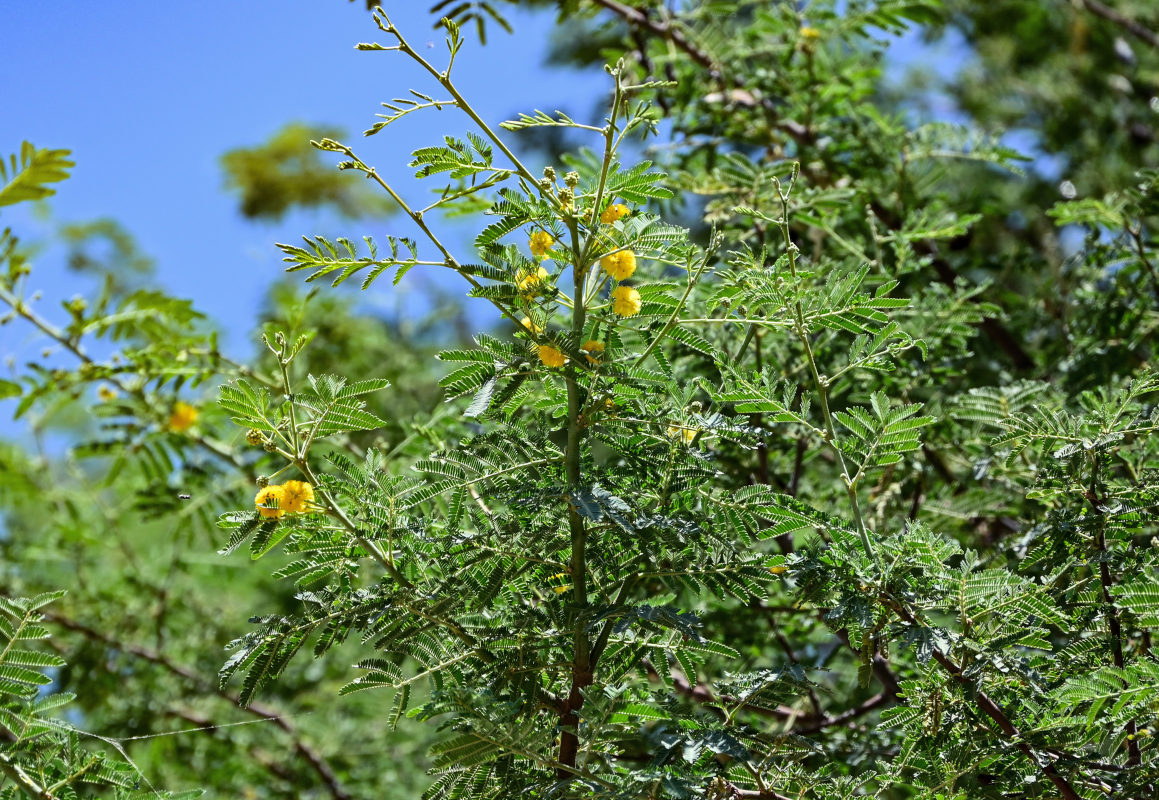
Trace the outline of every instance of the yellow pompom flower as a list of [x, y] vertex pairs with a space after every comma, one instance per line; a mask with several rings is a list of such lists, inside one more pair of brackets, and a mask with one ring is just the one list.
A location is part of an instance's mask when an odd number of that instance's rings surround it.
[[769, 568], [770, 572], [775, 575], [779, 575], [783, 574], [787, 572], [789, 568], [784, 565], [776, 565]]
[[667, 430], [667, 434], [670, 438], [679, 439], [686, 445], [691, 444], [700, 430], [692, 428], [676, 425], [670, 425]]
[[118, 393], [107, 385], [101, 385], [98, 389], [97, 395], [102, 402], [108, 402], [118, 397]]
[[590, 340], [583, 343], [581, 350], [584, 354], [587, 361], [592, 364], [597, 364], [601, 362], [605, 349], [604, 343], [594, 340]]
[[631, 211], [626, 205], [617, 203], [609, 206], [601, 213], [600, 220], [602, 223], [609, 224], [613, 223], [624, 217], [629, 215]]
[[622, 250], [604, 257], [600, 263], [605, 272], [617, 281], [624, 281], [633, 274], [636, 268], [636, 256], [632, 250]]
[[180, 433], [185, 431], [192, 427], [197, 421], [199, 414], [198, 410], [190, 404], [183, 402], [177, 402], [174, 406], [168, 420], [168, 427], [171, 431]]
[[526, 315], [522, 315], [519, 321], [520, 327], [534, 335], [541, 335], [544, 331], [544, 327], [537, 324]]
[[525, 299], [529, 299], [540, 293], [542, 285], [550, 276], [546, 269], [539, 267], [535, 273], [520, 270], [516, 275], [516, 284], [521, 294]]
[[630, 317], [639, 313], [642, 306], [640, 294], [636, 289], [624, 286], [619, 286], [611, 292], [613, 311], [618, 315], [625, 317]]
[[821, 31], [816, 28], [808, 26], [804, 27], [800, 28], [799, 33], [802, 39], [809, 41], [814, 41], [822, 37]]
[[543, 257], [550, 248], [554, 245], [555, 241], [553, 237], [548, 233], [544, 231], [535, 231], [530, 235], [529, 242], [529, 248], [533, 255], [537, 257]]
[[538, 348], [538, 354], [540, 359], [547, 367], [554, 368], [563, 367], [567, 360], [566, 356], [558, 349], [549, 345], [540, 345]]
[[286, 513], [285, 508], [286, 503], [285, 490], [281, 485], [270, 485], [260, 489], [255, 498], [255, 505], [262, 517], [276, 519], [281, 517]]
[[310, 483], [302, 481], [292, 480], [285, 482], [282, 486], [284, 500], [281, 508], [288, 513], [299, 513], [308, 511], [315, 498], [314, 489]]

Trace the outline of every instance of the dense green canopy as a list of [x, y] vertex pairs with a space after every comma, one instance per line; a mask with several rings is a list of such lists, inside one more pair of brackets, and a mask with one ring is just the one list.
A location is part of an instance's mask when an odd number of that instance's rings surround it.
[[[350, 223], [349, 237], [280, 245], [289, 270], [252, 326], [257, 358], [221, 353], [211, 319], [156, 287], [151, 262], [113, 221], [67, 229], [73, 266], [105, 278], [101, 292], [52, 310], [36, 303], [38, 245], [5, 228], [0, 243], [0, 321], [37, 332], [53, 352], [0, 380], [0, 395], [32, 436], [0, 448], [0, 798], [115, 796], [533, 798], [1159, 798], [1159, 669], [1150, 634], [1159, 623], [1159, 372], [1155, 372], [1159, 295], [1159, 10], [1150, 2], [819, 0], [805, 2], [559, 0], [556, 59], [582, 70], [608, 65], [607, 101], [594, 119], [532, 108], [506, 122], [481, 118], [456, 84], [454, 56], [503, 22], [504, 2], [439, 3], [447, 47], [416, 50], [380, 9], [368, 15], [363, 58], [417, 63], [428, 83], [400, 87], [372, 135], [390, 136], [395, 120], [450, 105], [463, 111], [406, 160], [437, 191], [422, 209], [337, 131], [289, 126], [266, 143], [222, 156], [245, 216], [275, 217], [296, 206], [336, 208]], [[446, 271], [492, 321], [474, 331], [459, 300], [435, 297], [431, 319], [379, 318], [359, 309], [358, 292], [387, 293], [417, 272]], [[0, 169], [0, 209], [66, 191], [70, 153], [27, 146]], [[962, 61], [961, 69], [887, 70], [889, 46], [909, 28]], [[478, 232], [472, 250], [456, 253], [443, 230], [450, 217]], [[368, 215], [392, 235], [362, 239]], [[933, 113], [951, 99], [952, 121]]]

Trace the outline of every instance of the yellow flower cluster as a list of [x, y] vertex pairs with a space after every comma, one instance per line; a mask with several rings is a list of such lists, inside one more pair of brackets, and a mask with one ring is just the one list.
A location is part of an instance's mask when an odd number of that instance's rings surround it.
[[676, 425], [670, 425], [667, 430], [667, 434], [670, 438], [679, 439], [686, 445], [691, 444], [700, 430], [692, 428]]
[[530, 299], [540, 293], [543, 283], [551, 277], [545, 268], [539, 267], [536, 272], [532, 273], [527, 271], [521, 270], [517, 273], [515, 278], [516, 284], [522, 296], [526, 299]]
[[314, 492], [313, 486], [309, 482], [291, 480], [279, 485], [270, 485], [260, 489], [255, 498], [255, 505], [262, 517], [276, 519], [280, 518], [287, 513], [307, 513], [313, 510]]
[[626, 205], [617, 203], [609, 206], [601, 213], [600, 219], [601, 223], [610, 224], [615, 222], [631, 213], [630, 209]]
[[613, 253], [603, 258], [600, 263], [605, 272], [617, 281], [623, 281], [630, 277], [636, 270], [636, 256], [632, 250], [622, 250]]
[[548, 233], [544, 231], [535, 231], [530, 235], [529, 242], [529, 248], [533, 255], [542, 258], [555, 243], [554, 238]]
[[816, 28], [808, 26], [800, 27], [799, 34], [803, 40], [814, 41], [822, 37], [821, 31]]
[[538, 354], [540, 359], [544, 365], [550, 368], [559, 368], [564, 366], [567, 361], [567, 358], [561, 351], [554, 347], [549, 345], [540, 345], [538, 348]]
[[98, 389], [97, 395], [102, 402], [108, 402], [118, 397], [117, 392], [108, 386], [102, 384]]
[[249, 429], [246, 434], [246, 442], [252, 446], [261, 446], [265, 444], [266, 438], [262, 431], [255, 429]]
[[535, 323], [531, 318], [526, 315], [522, 315], [519, 321], [519, 325], [525, 330], [529, 332], [533, 335], [541, 335], [544, 331], [544, 326]]
[[185, 431], [192, 427], [197, 421], [199, 414], [198, 410], [190, 404], [183, 402], [177, 402], [173, 407], [168, 420], [168, 430], [175, 432], [180, 433]]
[[584, 354], [587, 361], [591, 364], [597, 364], [601, 362], [605, 349], [604, 343], [594, 340], [590, 340], [583, 343], [581, 350]]
[[642, 306], [641, 296], [636, 289], [624, 286], [619, 286], [611, 292], [613, 312], [622, 317], [630, 317], [639, 313]]

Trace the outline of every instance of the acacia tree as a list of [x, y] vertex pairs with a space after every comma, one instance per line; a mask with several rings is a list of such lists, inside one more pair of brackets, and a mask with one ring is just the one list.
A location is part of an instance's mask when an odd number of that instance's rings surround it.
[[[254, 559], [287, 553], [275, 573], [295, 594], [236, 641], [222, 678], [239, 675], [242, 704], [278, 687], [305, 646], [329, 665], [360, 649], [345, 693], [391, 691], [393, 722], [409, 715], [437, 726], [430, 797], [986, 797], [1154, 797], [1156, 664], [1148, 635], [1159, 611], [1155, 535], [1154, 257], [1155, 177], [1148, 172], [1114, 194], [1055, 205], [1054, 219], [1104, 234], [1062, 264], [1069, 292], [1044, 309], [968, 279], [990, 274], [988, 253], [968, 238], [990, 208], [960, 191], [963, 177], [997, 184], [1021, 181], [1018, 154], [976, 131], [937, 124], [914, 128], [874, 103], [881, 46], [870, 33], [930, 19], [935, 4], [869, 2], [796, 6], [702, 2], [674, 16], [664, 8], [594, 0], [610, 21], [597, 38], [626, 54], [611, 69], [608, 114], [596, 124], [538, 111], [494, 127], [457, 90], [452, 65], [464, 39], [449, 21], [446, 62], [432, 63], [379, 11], [380, 42], [359, 48], [420, 64], [433, 84], [387, 106], [372, 135], [433, 106], [463, 111], [471, 130], [414, 152], [418, 177], [440, 180], [436, 202], [419, 209], [347, 144], [324, 138], [315, 145], [382, 189], [411, 229], [379, 245], [315, 237], [283, 247], [290, 270], [378, 291], [387, 271], [452, 270], [515, 328], [444, 353], [447, 412], [391, 445], [364, 438], [390, 421], [366, 405], [400, 390], [383, 380], [319, 374], [307, 336], [269, 329], [272, 376], [241, 376], [222, 389], [220, 402], [258, 456], [255, 507], [222, 516], [231, 551], [247, 545]], [[519, 156], [519, 138], [538, 128], [565, 129], [593, 144], [538, 173]], [[481, 215], [473, 255], [452, 251], [432, 212]], [[662, 120], [670, 134], [663, 173], [633, 155]], [[705, 200], [696, 236], [669, 220]]]
[[[638, 95], [672, 88], [618, 63], [610, 111], [602, 126], [536, 111], [504, 125], [508, 131], [558, 125], [592, 133], [604, 147], [567, 160], [572, 173], [534, 175], [456, 89], [451, 67], [462, 40], [451, 22], [446, 69], [430, 64], [380, 12], [375, 18], [389, 41], [359, 48], [399, 52], [421, 64], [448, 98], [396, 101], [371, 134], [424, 107], [457, 106], [478, 130], [413, 154], [419, 177], [451, 173], [438, 202], [416, 210], [349, 146], [329, 139], [316, 143], [380, 185], [434, 248], [426, 261], [410, 239], [391, 239], [389, 257], [319, 240], [283, 247], [293, 268], [343, 280], [365, 270], [364, 289], [388, 269], [452, 268], [505, 316], [524, 320], [514, 342], [480, 335], [477, 349], [443, 353], [461, 366], [443, 381], [451, 397], [474, 393], [464, 413], [485, 423], [480, 432], [412, 464], [424, 477], [405, 478], [382, 456], [328, 456], [334, 472], [316, 470], [311, 451], [325, 434], [380, 424], [360, 410], [360, 397], [384, 386], [322, 377], [299, 389], [286, 373], [280, 399], [242, 383], [223, 392], [223, 405], [274, 448], [301, 479], [261, 489], [258, 510], [228, 517], [235, 546], [252, 534], [255, 553], [283, 541], [302, 558], [279, 574], [300, 579], [303, 614], [265, 618], [263, 628], [240, 640], [224, 674], [245, 671], [244, 696], [261, 688], [314, 636], [316, 655], [355, 632], [379, 651], [345, 691], [392, 686], [400, 714], [418, 678], [434, 684], [415, 716], [445, 720], [432, 796], [523, 791], [601, 796], [838, 796], [872, 784], [889, 793], [989, 788], [1078, 797], [1093, 791], [1149, 792], [1152, 779], [1138, 736], [1155, 670], [1144, 633], [1155, 596], [1151, 574], [1117, 588], [1112, 561], [1142, 566], [1149, 554], [1129, 545], [1146, 531], [1152, 395], [1159, 383], [1149, 372], [1073, 402], [1040, 383], [971, 387], [954, 401], [974, 324], [1021, 370], [1034, 364], [1022, 343], [939, 256], [936, 241], [961, 235], [977, 217], [948, 206], [938, 192], [939, 159], [966, 158], [1012, 169], [1016, 153], [947, 125], [911, 131], [863, 106], [852, 118], [836, 114], [873, 88], [848, 77], [864, 52], [841, 39], [900, 24], [913, 8], [884, 2], [837, 13], [811, 7], [808, 23], [789, 9], [743, 13], [744, 60], [777, 42], [801, 71], [774, 100], [679, 32], [629, 8], [612, 9], [685, 53], [684, 70], [719, 64], [717, 101], [753, 112], [691, 118], [690, 136], [717, 124], [738, 141], [781, 133], [795, 153], [689, 148], [675, 184], [717, 195], [706, 216], [724, 229], [696, 247], [682, 230], [635, 206], [670, 197], [650, 164], [622, 165], [621, 144], [658, 116]], [[1023, 554], [976, 550], [918, 518], [934, 494], [945, 517], [984, 492], [1028, 517]], [[779, 633], [782, 660], [756, 646], [746, 665], [735, 645], [754, 641], [700, 619], [738, 608], [765, 609], [784, 591], [801, 645]], [[436, 207], [469, 204], [502, 183], [476, 245], [482, 265], [452, 254], [425, 219]], [[866, 691], [876, 675], [882, 691], [827, 708], [819, 697], [841, 683], [845, 663]], [[796, 655], [821, 626], [845, 643], [809, 665]], [[821, 765], [815, 755], [862, 749], [874, 758], [862, 769]], [[902, 699], [868, 739], [846, 727], [851, 720]], [[958, 460], [985, 460], [975, 488], [955, 478]], [[268, 344], [289, 368], [298, 346], [283, 337]], [[673, 687], [718, 711], [671, 705]], [[784, 493], [774, 491], [776, 462], [792, 463]], [[916, 279], [932, 267], [948, 284], [921, 288]], [[531, 259], [502, 238], [527, 234]], [[756, 456], [753, 484], [735, 467]], [[366, 579], [364, 562], [376, 563], [382, 579]], [[716, 8], [691, 12], [702, 23]]]

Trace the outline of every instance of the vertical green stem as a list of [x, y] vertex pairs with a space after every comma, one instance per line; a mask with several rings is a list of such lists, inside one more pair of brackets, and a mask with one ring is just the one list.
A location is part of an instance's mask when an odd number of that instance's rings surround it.
[[[858, 533], [867, 556], [876, 562], [876, 554], [861, 512], [856, 486], [850, 475], [841, 450], [837, 443], [837, 437], [829, 402], [828, 383], [819, 373], [809, 337], [809, 332], [804, 320], [802, 305], [799, 298], [794, 301], [795, 331], [804, 349], [823, 415], [828, 442], [833, 447], [842, 473], [842, 478], [851, 507]], [[788, 191], [781, 194], [783, 212], [780, 225], [788, 255], [790, 271], [793, 278], [797, 278], [797, 263], [798, 248], [791, 240], [788, 221]]]
[[[593, 647], [587, 632], [585, 610], [587, 606], [586, 529], [583, 518], [569, 499], [568, 519], [571, 538], [571, 560], [570, 565], [575, 615], [573, 642], [572, 682], [569, 694], [561, 708], [561, 731], [558, 760], [561, 765], [557, 775], [562, 781], [573, 777], [579, 749], [578, 728], [579, 723], [578, 710], [584, 705], [583, 690], [592, 684], [594, 676]], [[574, 341], [581, 341], [586, 318], [585, 287], [591, 253], [598, 234], [593, 232], [582, 245], [579, 223], [571, 209], [564, 208], [565, 219], [571, 235], [573, 258], [573, 298], [571, 331]], [[568, 410], [568, 426], [565, 468], [569, 491], [577, 489], [581, 482], [581, 388], [578, 383], [576, 365], [569, 365], [566, 370]], [[590, 228], [597, 231], [598, 211], [614, 151], [615, 124], [621, 97], [620, 79], [617, 72], [615, 96], [605, 132], [605, 147], [601, 174], [592, 213]]]
[[[571, 560], [570, 564], [575, 620], [571, 690], [561, 709], [561, 731], [558, 761], [569, 769], [560, 768], [557, 775], [562, 781], [573, 777], [579, 748], [578, 729], [579, 721], [578, 710], [583, 704], [583, 689], [592, 684], [591, 643], [587, 634], [585, 610], [587, 605], [586, 530], [583, 518], [576, 509], [573, 501], [569, 498], [568, 519], [571, 538]], [[568, 407], [568, 426], [565, 459], [565, 471], [569, 490], [577, 490], [581, 481], [581, 395], [574, 365], [568, 365], [565, 375]], [[573, 220], [570, 224], [576, 261], [573, 266], [574, 302], [572, 312], [572, 334], [577, 340], [582, 336], [586, 313], [582, 298], [586, 268], [579, 256], [579, 226]]]

